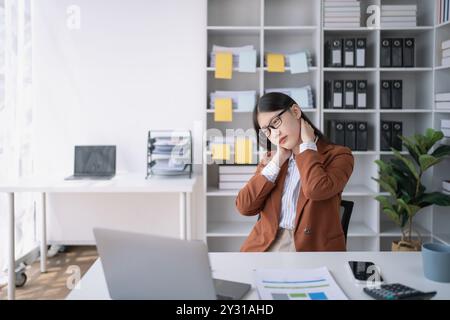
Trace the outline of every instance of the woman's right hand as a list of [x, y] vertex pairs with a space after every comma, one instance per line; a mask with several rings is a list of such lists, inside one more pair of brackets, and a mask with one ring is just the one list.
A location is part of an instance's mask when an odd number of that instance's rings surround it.
[[278, 149], [275, 153], [274, 151], [268, 153], [262, 160], [263, 164], [266, 165], [271, 161], [272, 161], [279, 167], [281, 167], [284, 163], [284, 162], [288, 160], [292, 153], [292, 151], [288, 149], [283, 148], [279, 146], [278, 145]]

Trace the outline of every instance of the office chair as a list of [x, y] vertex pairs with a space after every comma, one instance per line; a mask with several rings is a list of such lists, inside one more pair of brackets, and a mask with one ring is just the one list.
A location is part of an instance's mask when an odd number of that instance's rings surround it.
[[[348, 228], [353, 209], [354, 203], [353, 201], [343, 200], [341, 200], [340, 209], [341, 207], [340, 215], [341, 213], [341, 223], [343, 230], [345, 238], [345, 242], [347, 243], [347, 236]], [[258, 219], [259, 221], [261, 217], [260, 214], [258, 214]]]

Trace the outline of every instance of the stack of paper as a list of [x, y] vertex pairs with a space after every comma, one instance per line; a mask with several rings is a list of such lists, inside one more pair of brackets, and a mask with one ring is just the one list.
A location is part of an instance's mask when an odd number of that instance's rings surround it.
[[436, 109], [450, 109], [450, 92], [446, 93], [439, 93], [435, 95]]
[[442, 192], [446, 194], [450, 195], [450, 180], [447, 180], [442, 182]]
[[256, 170], [256, 166], [254, 165], [239, 166], [231, 165], [219, 165], [219, 189], [224, 190], [238, 190], [245, 186], [246, 183], [251, 179], [254, 174]]
[[239, 72], [249, 72], [253, 73], [256, 72], [257, 60], [257, 56], [256, 51], [253, 45], [248, 45], [240, 47], [228, 47], [213, 45], [212, 52], [210, 53], [211, 67], [215, 68], [219, 68], [219, 56], [224, 57], [228, 56], [231, 60], [230, 68], [237, 68]]
[[360, 27], [361, 23], [360, 18], [361, 15], [360, 2], [359, 0], [325, 0], [324, 5], [324, 27], [329, 28], [355, 28]]
[[255, 90], [249, 91], [216, 91], [210, 93], [210, 100], [209, 109], [215, 109], [217, 99], [231, 99], [232, 109], [246, 111], [252, 111], [256, 104], [257, 94]]
[[320, 267], [322, 268], [308, 269], [255, 269], [255, 282], [259, 295], [262, 300], [346, 300], [348, 299], [336, 282], [326, 267]]
[[159, 132], [152, 132], [152, 138], [149, 146], [151, 154], [151, 160], [152, 158], [151, 167], [152, 173], [158, 175], [176, 175], [185, 173], [190, 162], [191, 151], [190, 138], [187, 136], [177, 136], [169, 132], [165, 133]]
[[314, 96], [310, 85], [304, 87], [298, 88], [269, 88], [265, 90], [265, 93], [276, 92], [280, 92], [285, 94], [289, 96], [303, 109], [314, 109], [315, 107], [314, 100]]
[[441, 43], [441, 48], [442, 52], [441, 57], [441, 66], [450, 66], [450, 40], [446, 40]]
[[450, 138], [450, 120], [442, 119], [441, 122], [441, 130], [446, 138]]
[[413, 4], [409, 5], [381, 5], [381, 27], [386, 28], [392, 28], [413, 27], [417, 26], [417, 4]]
[[301, 73], [305, 73], [309, 72], [309, 68], [312, 64], [312, 59], [311, 55], [309, 51], [301, 51], [293, 54], [273, 53], [269, 52], [265, 54], [264, 63], [267, 68], [267, 72], [285, 72], [285, 68], [290, 68], [290, 72], [293, 74]]

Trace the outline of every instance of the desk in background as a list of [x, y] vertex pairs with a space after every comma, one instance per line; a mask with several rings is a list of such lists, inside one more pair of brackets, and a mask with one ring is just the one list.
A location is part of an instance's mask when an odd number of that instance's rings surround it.
[[190, 203], [190, 196], [192, 192], [196, 181], [195, 177], [190, 178], [170, 177], [152, 177], [146, 180], [144, 176], [137, 174], [118, 174], [110, 180], [71, 180], [67, 181], [60, 177], [56, 178], [40, 177], [36, 177], [28, 179], [21, 179], [9, 182], [0, 182], [0, 191], [8, 195], [9, 208], [8, 235], [8, 299], [15, 299], [15, 286], [10, 284], [15, 284], [15, 213], [15, 193], [26, 192], [37, 192], [42, 194], [42, 206], [40, 250], [41, 254], [41, 272], [46, 272], [47, 253], [46, 222], [46, 195], [50, 193], [165, 193], [180, 193], [180, 198], [179, 202], [180, 210], [180, 239], [186, 239], [187, 221], [188, 213], [190, 216], [190, 209], [186, 203]]
[[[382, 275], [387, 283], [398, 282], [422, 291], [438, 291], [434, 299], [450, 299], [450, 284], [434, 282], [425, 278], [423, 273], [421, 253], [417, 252], [412, 253], [406, 252], [306, 252], [304, 253], [209, 253], [210, 261], [213, 272], [213, 277], [227, 280], [243, 282], [252, 284], [252, 288], [244, 299], [259, 299], [258, 294], [254, 285], [253, 270], [257, 268], [312, 268], [326, 266], [349, 299], [372, 299], [362, 291], [362, 286], [356, 285], [346, 267], [347, 261], [354, 260], [372, 261], [381, 268]], [[110, 299], [100, 259], [98, 259], [82, 278], [80, 289], [75, 289], [66, 297], [70, 300], [87, 299]]]

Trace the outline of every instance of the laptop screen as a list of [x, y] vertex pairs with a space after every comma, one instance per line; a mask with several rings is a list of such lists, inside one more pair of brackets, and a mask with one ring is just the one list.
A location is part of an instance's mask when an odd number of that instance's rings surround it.
[[74, 171], [75, 175], [91, 175], [96, 176], [111, 175], [115, 174], [116, 164], [116, 146], [75, 146], [75, 167]]

